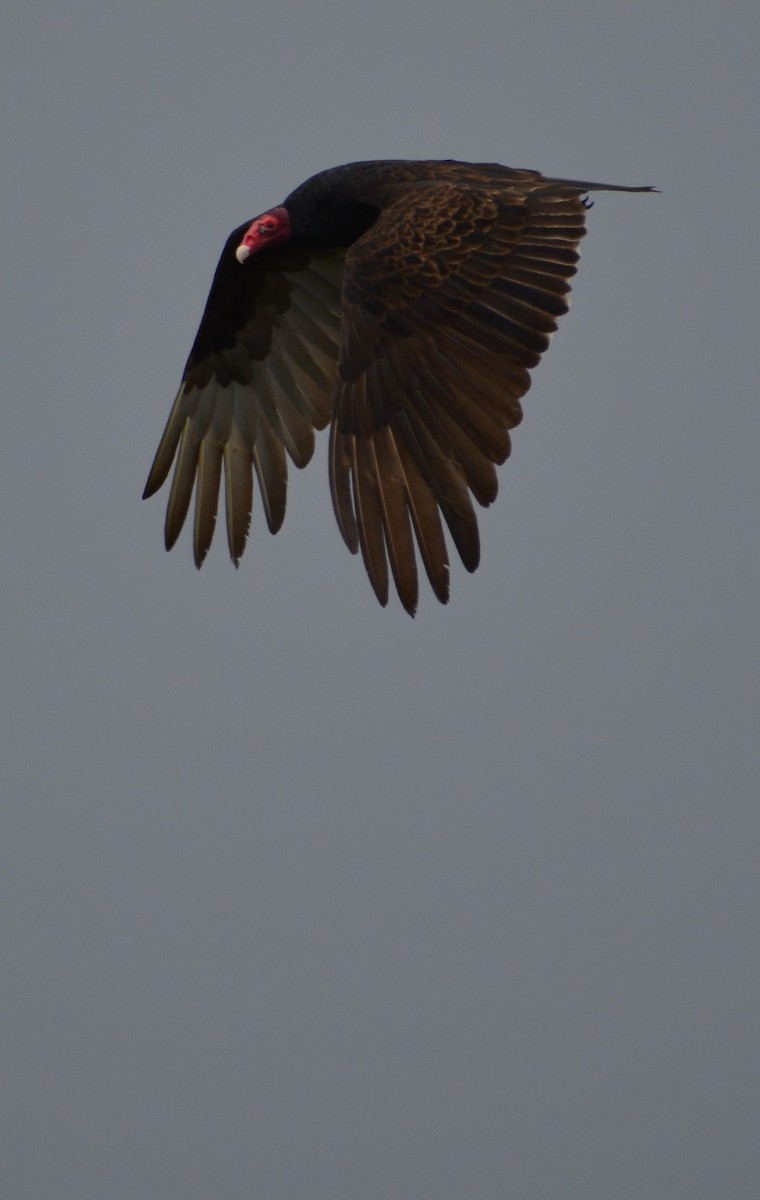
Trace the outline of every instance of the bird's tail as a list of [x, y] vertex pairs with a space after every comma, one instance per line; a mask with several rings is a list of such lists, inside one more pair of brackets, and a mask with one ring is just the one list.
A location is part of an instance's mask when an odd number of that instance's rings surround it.
[[640, 193], [650, 192], [655, 193], [660, 190], [651, 186], [637, 186], [613, 185], [604, 183], [545, 177], [540, 180], [539, 187], [543, 190], [548, 190], [555, 192], [582, 193], [601, 190]]

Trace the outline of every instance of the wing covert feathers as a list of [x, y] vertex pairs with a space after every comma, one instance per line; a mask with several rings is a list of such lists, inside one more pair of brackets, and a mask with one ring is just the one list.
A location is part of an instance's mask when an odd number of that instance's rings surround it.
[[[386, 604], [389, 564], [403, 605], [412, 614], [418, 601], [416, 576], [410, 571], [410, 527], [435, 594], [444, 602], [448, 596], [448, 560], [440, 522], [442, 517], [467, 571], [478, 566], [480, 547], [473, 497], [482, 507], [494, 502], [498, 487], [495, 467], [509, 457], [510, 431], [523, 418], [520, 400], [531, 384], [529, 370], [537, 365], [568, 305], [569, 279], [575, 271], [578, 244], [584, 233], [584, 208], [578, 196], [530, 193], [521, 207], [480, 197], [465, 227], [466, 247], [444, 245], [444, 268], [435, 271], [432, 284], [426, 288], [424, 263], [415, 275], [399, 273], [398, 263], [409, 257], [406, 210], [399, 210], [400, 228], [381, 228], [380, 245], [372, 246], [373, 229], [347, 256], [344, 283], [343, 337], [332, 432], [331, 487], [338, 524], [350, 550], [359, 546], [377, 598]], [[462, 220], [445, 223], [436, 209], [435, 237], [461, 240]], [[383, 289], [376, 262], [386, 252], [395, 266]], [[372, 276], [372, 309], [361, 303], [362, 283]]]

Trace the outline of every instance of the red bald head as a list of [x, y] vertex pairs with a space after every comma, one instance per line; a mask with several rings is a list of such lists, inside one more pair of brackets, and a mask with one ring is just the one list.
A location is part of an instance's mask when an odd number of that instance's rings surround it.
[[291, 234], [291, 225], [288, 213], [284, 207], [280, 206], [266, 212], [254, 219], [245, 234], [242, 241], [236, 251], [236, 258], [242, 264], [250, 255], [267, 246], [271, 246], [288, 239]]

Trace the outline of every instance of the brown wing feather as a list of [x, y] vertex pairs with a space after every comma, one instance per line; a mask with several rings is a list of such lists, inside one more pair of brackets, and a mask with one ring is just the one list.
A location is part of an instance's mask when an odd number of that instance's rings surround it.
[[217, 268], [204, 315], [146, 485], [144, 496], [155, 494], [177, 460], [167, 511], [165, 539], [168, 549], [176, 542], [186, 517], [195, 486], [193, 547], [196, 564], [200, 566], [212, 542], [223, 466], [228, 548], [236, 565], [243, 552], [250, 527], [255, 472], [269, 529], [275, 533], [284, 520], [287, 486], [287, 455], [298, 468], [306, 465], [314, 452], [314, 429], [323, 428], [330, 419], [340, 337], [340, 293], [344, 251], [278, 249], [253, 257], [241, 267], [233, 255], [247, 226], [242, 226], [231, 234]]
[[244, 550], [249, 531], [253, 501], [253, 476], [251, 468], [251, 455], [242, 438], [239, 426], [234, 424], [223, 448], [225, 491], [225, 507], [229, 552], [236, 566]]
[[498, 191], [492, 188], [465, 189], [448, 182], [427, 185], [390, 203], [373, 227], [348, 251], [344, 275], [342, 344], [332, 432], [331, 485], [339, 526], [351, 550], [360, 545], [370, 578], [382, 603], [387, 598], [388, 560], [404, 606], [414, 612], [418, 590], [408, 567], [410, 520], [429, 577], [440, 600], [448, 597], [448, 563], [437, 513], [442, 514], [466, 569], [474, 570], [479, 560], [479, 537], [471, 497], [488, 506], [498, 493], [495, 467], [510, 454], [509, 430], [521, 420], [520, 399], [530, 386], [529, 369], [537, 365], [563, 312], [584, 228], [584, 207], [578, 194], [564, 186], [555, 192], [532, 179]]

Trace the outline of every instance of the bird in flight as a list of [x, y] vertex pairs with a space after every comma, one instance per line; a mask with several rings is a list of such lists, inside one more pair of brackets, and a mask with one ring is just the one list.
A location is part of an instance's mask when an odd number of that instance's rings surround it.
[[193, 553], [199, 568], [212, 542], [222, 481], [229, 553], [237, 566], [249, 535], [256, 480], [268, 528], [277, 533], [285, 516], [288, 458], [300, 469], [313, 457], [315, 431], [330, 426], [329, 482], [338, 527], [351, 553], [359, 551], [378, 601], [387, 605], [391, 576], [404, 609], [413, 616], [418, 605], [418, 558], [439, 601], [449, 599], [449, 561], [444, 525], [467, 571], [475, 571], [481, 554], [474, 502], [488, 507], [498, 494], [496, 469], [510, 454], [510, 432], [522, 419], [520, 400], [567, 304], [591, 191], [654, 191], [547, 177], [536, 171], [454, 161], [381, 160], [352, 163], [324, 171], [304, 182], [279, 205], [234, 230], [223, 249], [197, 334], [143, 494], [149, 498], [163, 485], [176, 459], [166, 515], [165, 544], [169, 550], [179, 537], [194, 492]]

